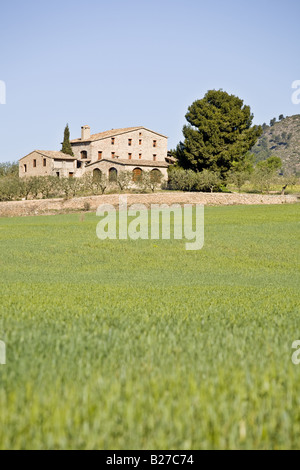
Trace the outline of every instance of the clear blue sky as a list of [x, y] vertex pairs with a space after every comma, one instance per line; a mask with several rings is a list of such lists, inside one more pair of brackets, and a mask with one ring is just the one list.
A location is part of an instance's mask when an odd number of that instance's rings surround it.
[[221, 88], [240, 97], [251, 107], [256, 123], [268, 122], [273, 116], [300, 114], [300, 105], [293, 105], [291, 99], [292, 92], [291, 85], [294, 80], [300, 80], [300, 4], [299, 0], [159, 0], [80, 0], [25, 1], [11, 0], [0, 5], [0, 80], [5, 81], [7, 89], [6, 105], [0, 105], [0, 161], [14, 161], [35, 149], [59, 150], [65, 124], [69, 123], [72, 138], [79, 138], [81, 125], [90, 125], [92, 134], [113, 128], [141, 125], [169, 136], [169, 148], [174, 148], [182, 136], [182, 128], [188, 106], [195, 100], [203, 97], [207, 90]]

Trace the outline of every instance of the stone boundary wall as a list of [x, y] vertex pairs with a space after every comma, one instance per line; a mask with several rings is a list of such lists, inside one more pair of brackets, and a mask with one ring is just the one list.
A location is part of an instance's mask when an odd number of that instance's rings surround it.
[[[151, 204], [200, 204], [217, 206], [234, 205], [253, 205], [264, 204], [268, 205], [294, 203], [300, 202], [300, 198], [296, 195], [271, 195], [227, 193], [197, 193], [187, 192], [183, 193], [171, 192], [166, 193], [142, 194], [127, 194], [128, 205], [139, 203], [145, 204], [148, 208]], [[35, 200], [0, 202], [0, 217], [30, 216], [35, 215], [52, 215], [52, 214], [73, 212], [86, 210], [87, 203], [89, 206], [89, 210], [95, 212], [97, 208], [100, 204], [112, 204], [117, 208], [119, 204], [119, 194], [82, 197], [67, 200], [61, 199]]]

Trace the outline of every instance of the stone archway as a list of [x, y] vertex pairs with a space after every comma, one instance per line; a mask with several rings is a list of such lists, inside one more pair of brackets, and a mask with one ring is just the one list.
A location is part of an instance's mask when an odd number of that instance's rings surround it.
[[97, 168], [93, 170], [93, 182], [97, 182], [101, 181], [102, 177], [102, 171], [99, 169]]
[[113, 167], [109, 169], [109, 182], [117, 182], [118, 172], [116, 168]]
[[136, 168], [134, 169], [133, 170], [133, 180], [135, 183], [139, 181], [142, 177], [142, 173], [143, 173], [141, 168]]

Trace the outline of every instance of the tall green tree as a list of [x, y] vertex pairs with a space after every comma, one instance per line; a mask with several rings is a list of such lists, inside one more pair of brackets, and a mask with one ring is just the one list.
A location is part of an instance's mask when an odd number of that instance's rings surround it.
[[74, 156], [70, 142], [70, 133], [68, 124], [67, 124], [64, 131], [64, 138], [61, 152], [62, 152], [68, 155]]
[[188, 122], [183, 128], [184, 142], [180, 142], [175, 152], [178, 159], [178, 165], [185, 169], [191, 169], [195, 171], [203, 171], [205, 168], [211, 171], [220, 172], [222, 177], [231, 169], [234, 164], [244, 159], [247, 153], [253, 146], [262, 132], [261, 126], [252, 126], [253, 116], [249, 106], [244, 105], [243, 100], [222, 90], [211, 90], [206, 93], [203, 99], [195, 101], [189, 108], [185, 117]]

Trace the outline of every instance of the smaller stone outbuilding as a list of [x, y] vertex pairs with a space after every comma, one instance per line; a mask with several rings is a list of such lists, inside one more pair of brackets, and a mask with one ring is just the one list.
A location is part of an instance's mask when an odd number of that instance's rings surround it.
[[77, 169], [77, 160], [76, 158], [58, 151], [51, 151], [35, 150], [19, 160], [19, 176], [22, 177], [45, 176], [72, 177], [76, 175]]

